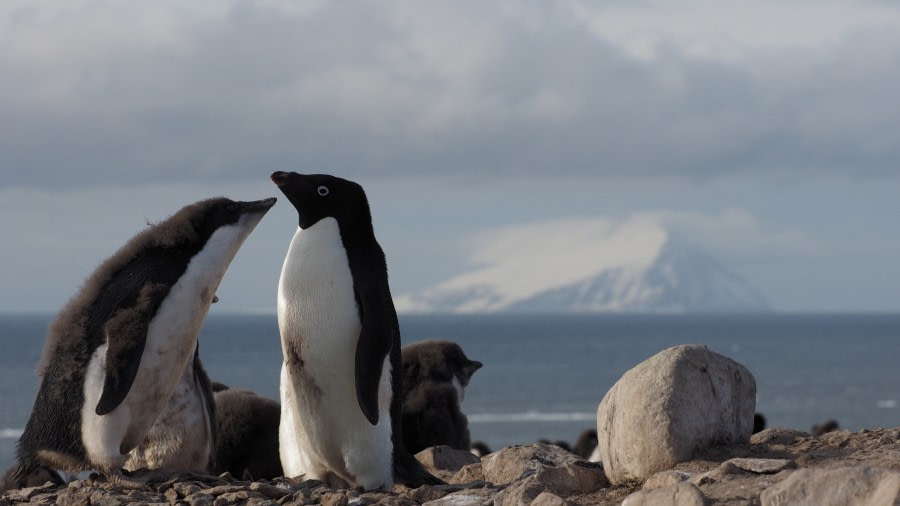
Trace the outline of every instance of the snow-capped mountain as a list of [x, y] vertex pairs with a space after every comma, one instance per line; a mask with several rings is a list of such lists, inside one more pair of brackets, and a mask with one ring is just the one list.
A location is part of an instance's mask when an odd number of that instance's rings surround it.
[[564, 287], [549, 290], [508, 305], [504, 310], [535, 312], [647, 312], [680, 313], [737, 312], [769, 311], [770, 307], [763, 295], [737, 274], [706, 254], [699, 251], [667, 244], [649, 268], [638, 270], [618, 268], [607, 270], [596, 276]]
[[484, 243], [477, 247], [474, 257], [481, 266], [418, 294], [398, 297], [395, 303], [399, 312], [431, 312], [464, 313], [513, 311], [518, 312], [640, 312], [663, 313], [754, 312], [771, 310], [765, 297], [736, 272], [700, 250], [680, 243], [656, 221], [638, 218], [617, 225], [605, 220], [585, 220], [526, 225], [480, 238]]

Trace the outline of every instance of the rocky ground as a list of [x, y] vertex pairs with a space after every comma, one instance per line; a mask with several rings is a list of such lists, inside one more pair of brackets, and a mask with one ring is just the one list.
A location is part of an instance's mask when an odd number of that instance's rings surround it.
[[831, 432], [818, 437], [787, 429], [770, 429], [754, 435], [749, 444], [709, 450], [668, 470], [657, 473], [641, 485], [610, 486], [600, 465], [589, 463], [557, 447], [540, 444], [507, 448], [481, 458], [442, 447], [426, 450], [417, 457], [436, 474], [448, 482], [446, 486], [411, 488], [398, 485], [385, 492], [330, 489], [319, 482], [282, 479], [255, 482], [238, 480], [227, 474], [219, 477], [190, 474], [177, 475], [164, 482], [152, 482], [144, 489], [128, 490], [96, 480], [75, 481], [65, 486], [48, 485], [10, 491], [0, 497], [0, 506], [23, 503], [55, 505], [182, 504], [194, 505], [267, 504], [312, 504], [335, 505], [360, 504], [459, 506], [470, 505], [563, 505], [644, 504], [900, 504], [900, 428]]

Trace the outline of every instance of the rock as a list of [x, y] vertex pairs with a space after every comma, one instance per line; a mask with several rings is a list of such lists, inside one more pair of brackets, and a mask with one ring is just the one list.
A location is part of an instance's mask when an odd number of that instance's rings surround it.
[[167, 488], [164, 493], [165, 502], [171, 504], [175, 504], [181, 497], [177, 491], [173, 488]]
[[[236, 503], [244, 506], [271, 506], [275, 504], [271, 499], [259, 497], [251, 496], [246, 502], [242, 502]], [[136, 506], [135, 504], [130, 506]]]
[[307, 504], [311, 497], [311, 492], [307, 489], [301, 489], [293, 494], [285, 497], [276, 501], [280, 504]]
[[165, 494], [153, 492], [149, 492], [142, 490], [129, 490], [124, 494], [127, 499], [127, 502], [152, 503], [164, 503], [168, 502]]
[[485, 480], [485, 478], [482, 464], [480, 462], [467, 465], [462, 468], [452, 477], [447, 482], [451, 484], [459, 484]]
[[750, 441], [751, 444], [772, 444], [785, 445], [794, 443], [797, 439], [810, 437], [809, 434], [798, 430], [782, 428], [771, 428], [752, 435]]
[[123, 501], [112, 494], [107, 493], [103, 491], [98, 490], [90, 496], [90, 504], [93, 506], [120, 506]]
[[752, 433], [756, 389], [754, 376], [743, 366], [700, 345], [683, 345], [664, 350], [626, 372], [604, 397], [598, 408], [598, 448], [607, 477], [615, 484], [641, 483], [657, 472], [672, 468], [675, 464], [689, 460], [699, 450], [712, 446], [748, 442]]
[[211, 495], [199, 492], [186, 497], [185, 496], [185, 501], [192, 506], [212, 506], [214, 502], [215, 498]]
[[544, 468], [561, 466], [571, 464], [577, 461], [585, 462], [575, 455], [556, 446], [540, 443], [528, 445], [511, 446], [490, 454], [480, 459], [483, 470], [484, 480], [497, 485], [510, 483], [520, 478], [525, 472], [533, 472]]
[[250, 484], [250, 490], [258, 492], [272, 499], [279, 499], [291, 493], [289, 490], [261, 482], [255, 482]]
[[410, 490], [407, 495], [411, 499], [419, 503], [422, 503], [439, 499], [447, 495], [447, 492], [435, 487], [426, 485]]
[[468, 491], [464, 493], [452, 494], [436, 500], [422, 503], [423, 506], [487, 506], [497, 504], [501, 504], [494, 500], [493, 496], [488, 494]]
[[243, 490], [242, 491], [232, 492], [228, 492], [218, 495], [214, 502], [214, 506], [226, 506], [230, 504], [234, 504], [239, 502], [248, 500], [250, 496], [247, 491]]
[[773, 474], [788, 469], [794, 469], [797, 467], [794, 461], [786, 459], [765, 459], [743, 458], [734, 458], [727, 461], [725, 464], [731, 464], [745, 471], [760, 474]]
[[497, 495], [497, 504], [529, 504], [545, 491], [562, 497], [593, 492], [609, 484], [600, 466], [586, 461], [554, 445], [537, 443], [532, 445], [509, 447], [482, 458], [482, 466], [485, 480], [495, 484], [511, 484]]
[[353, 502], [353, 506], [363, 506], [367, 504], [371, 504], [381, 506], [417, 506], [421, 503], [412, 499], [406, 497], [388, 496], [384, 496], [376, 502], [366, 503], [362, 501]]
[[425, 449], [415, 455], [418, 460], [429, 471], [437, 470], [444, 471], [451, 471], [455, 472], [467, 465], [480, 462], [480, 458], [468, 451], [454, 449], [450, 446], [442, 445], [428, 448]]
[[610, 485], [601, 467], [595, 464], [581, 461], [558, 467], [540, 470], [532, 477], [547, 490], [565, 497], [575, 494], [589, 493]]
[[494, 500], [495, 504], [503, 506], [510, 505], [514, 506], [521, 505], [529, 505], [541, 494], [548, 491], [544, 485], [537, 480], [533, 475], [523, 480], [520, 480], [501, 490], [496, 496]]
[[37, 495], [46, 491], [45, 486], [38, 486], [36, 487], [30, 487], [18, 489], [13, 489], [5, 494], [14, 502], [26, 502]]
[[205, 489], [203, 492], [209, 495], [216, 496], [225, 494], [238, 492], [242, 491], [246, 487], [239, 485], [221, 485]]
[[93, 491], [90, 487], [85, 487], [84, 482], [78, 481], [82, 485], [78, 487], [68, 487], [64, 494], [60, 494], [57, 499], [58, 506], [82, 505], [90, 503], [90, 497]]
[[[313, 504], [411, 506], [422, 503], [438, 506], [524, 505], [546, 506], [617, 505], [627, 498], [626, 504], [698, 504], [705, 498], [707, 504], [752, 504], [795, 503], [900, 504], [900, 428], [831, 432], [816, 438], [783, 429], [771, 432], [762, 441], [792, 441], [786, 444], [765, 443], [737, 445], [726, 449], [717, 447], [698, 453], [695, 459], [649, 477], [638, 494], [633, 486], [608, 486], [601, 468], [550, 445], [532, 445], [506, 449], [494, 458], [462, 467], [456, 475], [483, 476], [485, 467], [495, 479], [513, 479], [496, 487], [484, 481], [468, 480], [463, 484], [438, 485], [413, 489], [397, 484], [388, 491], [334, 490], [318, 480], [299, 482], [282, 477], [269, 481], [252, 482], [192, 473], [177, 473], [163, 483], [152, 483], [149, 487], [131, 490], [95, 479], [77, 480], [65, 486], [10, 491], [0, 496], [0, 506], [12, 506], [23, 503], [51, 506], [83, 506], [89, 504], [155, 504], [162, 503], [201, 506], [240, 504], [248, 506]], [[585, 485], [598, 478], [596, 490]], [[780, 435], [801, 434], [782, 439]], [[216, 497], [203, 491], [216, 492]]]
[[56, 506], [56, 497], [52, 494], [41, 494], [31, 499], [28, 504], [32, 506]]
[[658, 472], [645, 481], [642, 487], [645, 490], [652, 490], [657, 488], [661, 488], [673, 485], [689, 479], [691, 475], [682, 471], [668, 470], [666, 471]]
[[677, 484], [651, 490], [639, 490], [626, 497], [621, 506], [704, 506], [706, 503], [706, 498], [698, 488], [693, 484], [689, 482], [681, 482]]
[[762, 491], [760, 498], [762, 506], [802, 505], [833, 506], [856, 504], [874, 506], [890, 506], [900, 502], [900, 472], [872, 467], [843, 467], [828, 469], [804, 469], [793, 472], [787, 479]]
[[723, 481], [732, 475], [742, 474], [744, 471], [731, 462], [724, 462], [716, 468], [708, 472], [694, 476], [689, 480], [696, 485], [704, 485]]
[[349, 500], [346, 494], [342, 492], [326, 492], [321, 496], [320, 503], [323, 506], [347, 506], [349, 501]]
[[530, 506], [567, 506], [569, 503], [560, 497], [554, 494], [545, 491], [540, 494], [531, 502]]
[[540, 495], [544, 493], [550, 493], [554, 495], [568, 495], [555, 490], [553, 486], [549, 486], [545, 483], [542, 483], [540, 478], [536, 475], [532, 475], [522, 480], [516, 482], [503, 489], [497, 495], [495, 499], [495, 504], [506, 505], [531, 504]]
[[173, 489], [182, 497], [187, 497], [202, 491], [202, 488], [194, 482], [177, 482], [172, 485], [172, 489]]

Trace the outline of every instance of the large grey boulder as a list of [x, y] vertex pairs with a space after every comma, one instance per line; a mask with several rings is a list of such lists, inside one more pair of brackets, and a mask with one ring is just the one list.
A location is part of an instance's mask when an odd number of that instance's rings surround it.
[[641, 363], [624, 374], [605, 396], [599, 405], [597, 422], [598, 448], [605, 472], [611, 483], [618, 485], [641, 483], [657, 472], [671, 468], [678, 463], [690, 460], [696, 451], [712, 446], [747, 443], [752, 433], [756, 390], [754, 377], [744, 366], [701, 345], [683, 345], [666, 349]]

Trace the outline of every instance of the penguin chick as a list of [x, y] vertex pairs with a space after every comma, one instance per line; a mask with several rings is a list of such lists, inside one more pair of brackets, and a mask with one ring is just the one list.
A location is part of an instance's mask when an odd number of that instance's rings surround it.
[[401, 350], [402, 356], [404, 383], [403, 424], [404, 443], [411, 452], [416, 453], [431, 446], [444, 445], [467, 451], [471, 449], [467, 419], [460, 409], [460, 404], [464, 397], [464, 393], [472, 375], [482, 366], [480, 362], [469, 360], [458, 344], [448, 341], [426, 340], [404, 346]]
[[272, 479], [283, 475], [279, 454], [278, 434], [281, 408], [278, 402], [245, 390], [222, 389], [215, 393], [217, 439], [215, 474], [229, 472], [234, 476], [250, 480]]
[[122, 467], [206, 470], [214, 449], [214, 423], [209, 383], [199, 363], [197, 337], [221, 279], [241, 245], [276, 199], [240, 203], [225, 198], [213, 198], [185, 206], [173, 216], [140, 232], [94, 271], [80, 290], [62, 310], [49, 329], [39, 371], [41, 382], [33, 409], [17, 447], [18, 466], [10, 480], [18, 481], [41, 465], [74, 473], [90, 469], [100, 470], [110, 482], [139, 487], [141, 483], [123, 476]]

